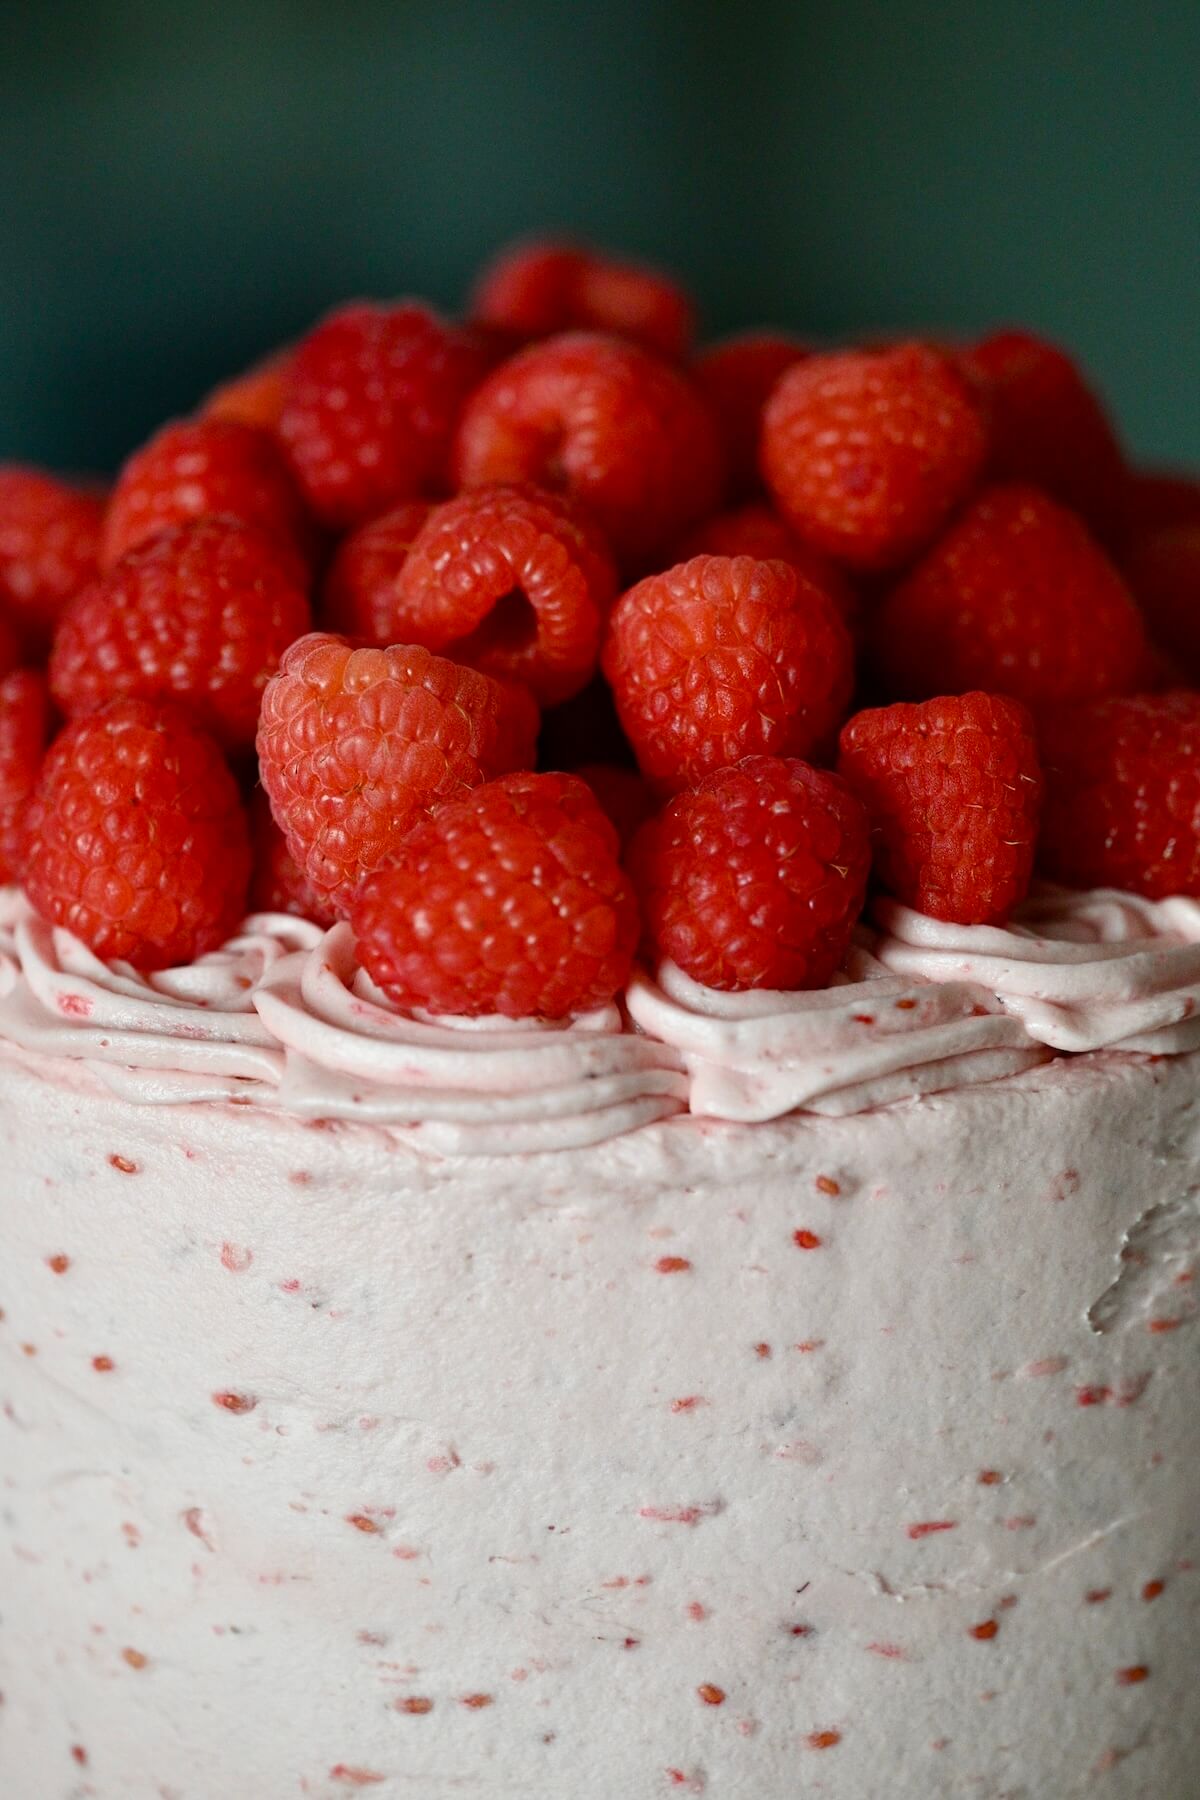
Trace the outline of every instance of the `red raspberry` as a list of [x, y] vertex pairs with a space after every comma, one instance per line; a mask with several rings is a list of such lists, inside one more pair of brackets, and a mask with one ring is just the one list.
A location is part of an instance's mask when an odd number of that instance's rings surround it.
[[685, 561], [696, 555], [749, 556], [761, 561], [776, 560], [786, 561], [813, 584], [823, 589], [849, 624], [858, 620], [859, 599], [847, 575], [837, 564], [800, 541], [780, 517], [766, 503], [750, 502], [736, 509], [712, 515], [678, 544], [673, 561]]
[[275, 351], [241, 374], [223, 383], [209, 394], [201, 409], [201, 417], [228, 420], [275, 433], [279, 427], [293, 352], [289, 346]]
[[310, 628], [309, 608], [293, 557], [275, 538], [252, 526], [223, 518], [208, 518], [175, 527], [134, 550], [71, 602], [60, 624], [50, 662], [51, 687], [62, 710], [72, 718], [95, 710], [116, 694], [180, 701], [231, 751], [253, 744], [263, 689], [288, 645]]
[[530, 340], [574, 329], [612, 332], [672, 360], [685, 355], [695, 329], [691, 303], [679, 285], [658, 270], [566, 243], [517, 243], [500, 252], [479, 278], [472, 312], [478, 321]]
[[351, 918], [363, 965], [395, 1003], [447, 1015], [563, 1018], [610, 1002], [628, 980], [638, 936], [637, 908], [631, 884], [619, 864], [617, 834], [585, 784], [570, 775], [517, 773], [489, 783], [460, 798], [445, 802], [410, 832], [391, 862], [367, 880], [353, 904]]
[[336, 913], [309, 881], [287, 846], [286, 840], [273, 819], [265, 790], [256, 787], [251, 799], [250, 818], [253, 853], [253, 865], [247, 910], [256, 913], [287, 913], [307, 918], [326, 929], [336, 923]]
[[1155, 642], [1177, 659], [1191, 681], [1200, 682], [1200, 521], [1144, 533], [1130, 546], [1124, 561], [1124, 572], [1135, 597], [1140, 604]]
[[671, 792], [694, 783], [706, 773], [755, 753], [800, 754], [828, 745], [848, 705], [853, 683], [853, 652], [847, 629], [825, 593], [786, 563], [702, 556], [639, 583], [621, 598], [612, 616], [603, 655], [603, 669], [614, 691], [619, 716], [644, 774], [659, 791]]
[[78, 489], [57, 478], [31, 468], [9, 465], [0, 467], [0, 604], [19, 622], [34, 649], [42, 651], [67, 600], [95, 576], [104, 505], [100, 495]]
[[627, 846], [638, 829], [656, 811], [656, 801], [652, 791], [636, 771], [614, 763], [594, 762], [577, 766], [570, 772], [587, 783], [598, 803], [617, 831], [622, 847]]
[[324, 580], [322, 619], [329, 629], [371, 646], [384, 647], [404, 640], [397, 594], [398, 578], [414, 541], [428, 518], [433, 503], [425, 500], [406, 501], [357, 528], [342, 539]]
[[36, 784], [48, 739], [50, 709], [46, 679], [39, 671], [17, 670], [0, 680], [0, 884], [19, 880], [24, 860], [24, 824], [27, 805]]
[[889, 894], [930, 917], [966, 924], [999, 924], [1027, 893], [1033, 863], [1042, 785], [1032, 718], [1020, 701], [975, 692], [859, 712], [841, 730], [839, 772], [863, 801], [872, 825], [876, 873]]
[[602, 625], [616, 595], [616, 573], [609, 553], [597, 531], [566, 498], [537, 488], [499, 487], [474, 489], [433, 509], [392, 583], [396, 620], [394, 640], [420, 644], [497, 676], [523, 681], [543, 704], [558, 704], [581, 690], [595, 668]]
[[1111, 536], [1117, 521], [1124, 484], [1124, 457], [1107, 416], [1070, 357], [1056, 346], [1025, 331], [1007, 330], [994, 333], [959, 355], [959, 366], [982, 395], [990, 427], [989, 478], [1025, 482], [1041, 489], [1083, 516], [1098, 536]]
[[1129, 470], [1126, 475], [1121, 510], [1121, 521], [1124, 535], [1135, 542], [1144, 534], [1179, 525], [1200, 525], [1200, 479], [1182, 473], [1164, 469]]
[[928, 346], [911, 342], [875, 352], [846, 351], [810, 357], [787, 372], [774, 389], [763, 414], [762, 469], [778, 508], [797, 533], [816, 548], [860, 570], [887, 570], [901, 565], [929, 541], [975, 481], [983, 462], [987, 439], [982, 418], [968, 385], [945, 356]]
[[1173, 894], [1200, 896], [1200, 694], [1181, 690], [1163, 695], [1108, 698], [1059, 710], [1041, 721], [1040, 734], [1047, 790], [1038, 860], [1049, 877], [1079, 888], [1109, 887], [1158, 899]]
[[658, 959], [670, 959], [695, 980], [713, 989], [789, 989], [826, 987], [841, 966], [863, 904], [870, 863], [868, 823], [860, 802], [839, 778], [793, 758], [753, 757], [707, 776], [694, 790], [678, 795], [636, 836], [629, 863], [642, 907], [648, 940]]
[[267, 431], [232, 421], [212, 418], [168, 424], [126, 462], [117, 480], [106, 515], [101, 550], [101, 567], [109, 569], [126, 553], [171, 527], [216, 514], [260, 527], [295, 552], [307, 544], [308, 528], [301, 502], [276, 441]]
[[576, 333], [553, 338], [520, 352], [492, 373], [468, 402], [459, 429], [455, 457], [460, 486], [532, 482], [566, 492], [592, 512], [621, 560], [632, 564], [651, 557], [717, 504], [722, 479], [715, 426], [699, 393], [678, 371], [638, 347], [615, 338]]
[[29, 899], [44, 918], [73, 932], [102, 960], [123, 960], [144, 971], [189, 963], [227, 939], [243, 916], [250, 863], [248, 829], [237, 786], [215, 744], [178, 707], [136, 699], [120, 699], [65, 728], [51, 746], [26, 816], [27, 848], [24, 884]]
[[348, 529], [421, 492], [435, 491], [443, 484], [448, 450], [462, 405], [488, 366], [481, 345], [449, 327], [425, 307], [410, 303], [388, 307], [359, 302], [332, 313], [297, 346], [286, 380], [280, 434], [310, 508], [323, 523], [335, 529]]
[[264, 694], [258, 738], [261, 778], [291, 851], [318, 892], [343, 910], [363, 877], [389, 858], [410, 828], [431, 806], [532, 759], [536, 714], [528, 695], [413, 646], [354, 649], [343, 639], [314, 632], [291, 646]]
[[755, 331], [733, 336], [709, 346], [698, 354], [692, 365], [693, 374], [706, 396], [717, 420], [725, 452], [731, 491], [738, 496], [749, 496], [761, 490], [759, 455], [763, 410], [772, 391], [784, 373], [809, 354], [808, 347], [790, 335], [766, 331]]
[[1130, 686], [1144, 654], [1144, 628], [1124, 582], [1077, 517], [1035, 489], [1014, 484], [986, 489], [883, 604], [875, 617], [875, 653], [887, 687], [900, 696], [917, 698], [978, 688], [1007, 693], [1034, 705], [1094, 697]]

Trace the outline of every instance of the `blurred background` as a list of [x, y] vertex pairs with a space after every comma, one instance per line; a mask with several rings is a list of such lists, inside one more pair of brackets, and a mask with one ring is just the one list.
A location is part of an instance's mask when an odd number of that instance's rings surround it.
[[696, 291], [708, 331], [767, 322], [831, 337], [894, 324], [968, 334], [994, 322], [1025, 322], [1076, 347], [1142, 459], [1200, 464], [1200, 371], [1196, 311], [1200, 259], [1200, 7], [1195, 0], [623, 0], [436, 0], [44, 0], [7, 11], [0, 74], [0, 453], [77, 469], [110, 467], [157, 423], [349, 294], [421, 293], [453, 309], [478, 263], [512, 234], [564, 228], [671, 265]]

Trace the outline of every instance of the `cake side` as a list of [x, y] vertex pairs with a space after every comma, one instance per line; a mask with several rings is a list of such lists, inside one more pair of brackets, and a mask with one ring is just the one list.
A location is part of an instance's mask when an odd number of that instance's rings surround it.
[[1200, 1159], [1196, 1054], [1159, 1059], [1104, 1053], [1059, 1060], [1006, 1080], [843, 1119], [796, 1117], [746, 1128], [681, 1115], [579, 1151], [517, 1157], [421, 1157], [381, 1126], [323, 1126], [257, 1107], [137, 1105], [116, 1098], [85, 1067], [4, 1047], [0, 1137], [4, 1158], [4, 1619], [0, 1764], [17, 1794], [171, 1795], [514, 1792], [539, 1800], [644, 1800], [672, 1791], [773, 1800], [803, 1783], [856, 1800], [886, 1778], [894, 1795], [1037, 1794], [1184, 1792], [1197, 1749], [1188, 1707], [1197, 1631], [1193, 1473], [1200, 1447], [1193, 1294]]

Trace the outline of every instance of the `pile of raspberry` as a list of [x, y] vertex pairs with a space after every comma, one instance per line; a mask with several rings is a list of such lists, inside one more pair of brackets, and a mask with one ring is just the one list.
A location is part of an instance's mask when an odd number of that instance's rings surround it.
[[1100, 402], [1069, 354], [1029, 332], [1002, 330], [966, 346], [913, 340], [826, 349], [765, 329], [695, 349], [693, 305], [669, 275], [573, 243], [508, 248], [483, 273], [461, 321], [416, 302], [344, 305], [134, 450], [108, 490], [19, 466], [0, 468], [0, 877], [101, 957], [145, 972], [190, 961], [222, 943], [249, 910], [289, 910], [352, 929], [364, 969], [396, 1005], [434, 1015], [566, 1018], [611, 1003], [641, 954], [719, 989], [815, 987], [835, 977], [872, 888], [943, 921], [997, 926], [1025, 896], [1033, 876], [1157, 897], [1200, 890], [1200, 480], [1132, 467]]

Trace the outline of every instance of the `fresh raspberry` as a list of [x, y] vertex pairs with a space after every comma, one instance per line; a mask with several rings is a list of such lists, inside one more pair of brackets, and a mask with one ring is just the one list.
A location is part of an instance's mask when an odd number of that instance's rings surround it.
[[874, 352], [846, 351], [810, 357], [789, 370], [775, 386], [764, 412], [761, 467], [777, 507], [798, 534], [824, 553], [863, 571], [895, 569], [926, 545], [973, 484], [982, 466], [987, 442], [982, 416], [967, 383], [946, 357], [925, 344], [909, 343]]
[[399, 569], [392, 587], [396, 621], [393, 641], [415, 642], [491, 674], [524, 682], [542, 704], [557, 704], [579, 692], [595, 669], [602, 625], [616, 595], [616, 570], [597, 529], [564, 497], [535, 487], [475, 488], [433, 509]]
[[696, 555], [749, 556], [761, 561], [778, 560], [788, 562], [803, 576], [826, 592], [848, 624], [857, 621], [860, 601], [851, 582], [840, 566], [802, 542], [771, 507], [762, 502], [750, 502], [740, 507], [713, 515], [684, 538], [675, 550], [673, 561], [685, 561]]
[[96, 493], [85, 491], [38, 470], [15, 465], [0, 466], [0, 605], [19, 622], [33, 649], [40, 652], [48, 642], [63, 606], [96, 574], [104, 502]]
[[638, 914], [632, 887], [619, 862], [616, 832], [583, 782], [570, 775], [516, 773], [437, 806], [431, 816], [415, 826], [389, 863], [366, 881], [352, 906], [351, 919], [365, 970], [394, 1002], [450, 1015], [562, 1018], [609, 1003], [628, 980], [638, 936]]
[[827, 986], [841, 966], [863, 903], [870, 862], [868, 822], [860, 802], [839, 778], [796, 759], [756, 756], [707, 776], [694, 790], [678, 795], [635, 837], [629, 864], [641, 903], [649, 943], [657, 959], [668, 959], [708, 988], [789, 990]]
[[444, 483], [447, 455], [462, 405], [488, 367], [482, 346], [415, 303], [385, 306], [357, 302], [332, 313], [296, 347], [286, 381], [279, 432], [311, 511], [328, 527], [348, 529], [415, 495], [438, 490]]
[[740, 498], [761, 491], [759, 456], [763, 411], [770, 394], [783, 374], [810, 353], [807, 346], [787, 334], [756, 330], [727, 338], [704, 348], [692, 363], [693, 374], [707, 398], [718, 424], [724, 448], [731, 493]]
[[24, 824], [26, 809], [40, 771], [49, 732], [49, 697], [45, 678], [39, 671], [17, 670], [0, 680], [0, 884], [19, 880], [24, 860]]
[[1178, 691], [1162, 695], [1109, 698], [1056, 711], [1041, 722], [1040, 735], [1047, 790], [1038, 860], [1052, 879], [1080, 888], [1109, 887], [1158, 899], [1173, 894], [1200, 896], [1200, 693]]
[[70, 603], [58, 629], [50, 663], [51, 687], [61, 709], [72, 718], [95, 710], [116, 694], [180, 701], [230, 751], [253, 744], [262, 692], [288, 645], [310, 628], [309, 607], [293, 556], [278, 540], [253, 526], [222, 518], [207, 518], [174, 527], [135, 549]]
[[629, 339], [671, 360], [685, 355], [695, 330], [692, 303], [676, 282], [656, 269], [566, 243], [517, 243], [501, 251], [479, 278], [472, 311], [476, 321], [501, 328], [527, 340], [577, 329], [609, 332]]
[[1200, 520], [1144, 533], [1130, 546], [1123, 563], [1126, 579], [1142, 609], [1154, 641], [1177, 660], [1191, 682], [1200, 682]]
[[784, 562], [702, 556], [639, 583], [622, 597], [612, 615], [603, 654], [603, 670], [613, 689], [619, 716], [644, 774], [660, 792], [672, 792], [750, 754], [805, 754], [827, 746], [842, 719], [852, 691], [853, 653], [848, 631], [826, 593]]
[[999, 924], [1027, 893], [1033, 863], [1042, 785], [1032, 718], [1021, 702], [990, 694], [976, 692], [859, 712], [841, 730], [839, 772], [862, 800], [871, 821], [876, 873], [887, 892], [930, 917], [965, 924]]
[[959, 354], [959, 366], [983, 398], [990, 431], [989, 479], [1027, 482], [1079, 513], [1099, 536], [1108, 538], [1116, 525], [1125, 478], [1123, 455], [1108, 417], [1071, 358], [1054, 344], [1022, 330], [1001, 330]]
[[227, 939], [244, 914], [250, 859], [248, 828], [237, 787], [215, 743], [177, 706], [125, 698], [65, 727], [50, 748], [26, 816], [25, 893], [44, 918], [73, 932], [103, 961], [123, 960], [144, 971], [189, 963]]
[[274, 433], [278, 431], [293, 352], [290, 346], [273, 352], [241, 374], [223, 383], [210, 393], [200, 409], [201, 417], [232, 421]]
[[336, 923], [336, 914], [326, 899], [317, 892], [289, 850], [285, 838], [275, 823], [265, 790], [260, 787], [254, 790], [249, 811], [253, 853], [253, 864], [247, 910], [256, 913], [285, 913], [305, 917], [326, 929]]
[[1200, 525], [1200, 479], [1180, 472], [1164, 469], [1141, 469], [1126, 472], [1121, 509], [1121, 524], [1124, 537], [1136, 543], [1142, 535], [1177, 525]]
[[467, 403], [460, 426], [454, 458], [460, 487], [529, 482], [565, 491], [591, 511], [622, 561], [631, 565], [650, 558], [718, 504], [721, 481], [720, 453], [713, 421], [699, 392], [675, 369], [636, 346], [611, 337], [573, 332], [529, 347], [495, 370]]
[[432, 511], [433, 502], [418, 499], [405, 501], [347, 534], [341, 541], [324, 580], [322, 620], [329, 629], [371, 646], [382, 647], [404, 640], [396, 589], [399, 575], [413, 543]]
[[635, 770], [613, 763], [592, 762], [577, 766], [570, 772], [587, 783], [598, 803], [617, 831], [622, 847], [627, 846], [638, 829], [657, 809], [656, 797], [644, 780]]
[[100, 563], [107, 570], [128, 552], [169, 528], [215, 514], [260, 527], [296, 553], [307, 544], [308, 527], [302, 503], [274, 437], [261, 429], [233, 421], [212, 418], [168, 424], [127, 460], [116, 482], [105, 518]]
[[340, 637], [314, 632], [291, 646], [264, 694], [258, 738], [262, 782], [291, 851], [318, 892], [342, 911], [362, 879], [392, 855], [409, 828], [433, 805], [532, 759], [537, 712], [527, 694], [413, 646], [354, 649]]
[[874, 620], [876, 658], [888, 690], [903, 697], [918, 698], [979, 688], [1008, 694], [1034, 705], [1089, 698], [1128, 688], [1140, 663], [1145, 644], [1143, 625], [1123, 580], [1077, 517], [1034, 488], [1016, 484], [987, 488], [882, 605]]

